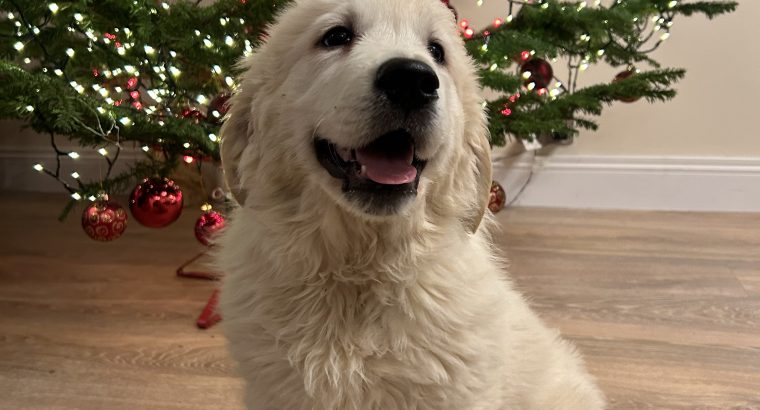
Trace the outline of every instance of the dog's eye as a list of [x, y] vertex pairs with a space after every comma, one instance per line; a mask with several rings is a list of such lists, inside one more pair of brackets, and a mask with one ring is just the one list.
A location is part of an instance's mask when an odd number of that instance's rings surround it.
[[353, 32], [349, 29], [345, 27], [339, 26], [331, 29], [324, 35], [321, 41], [321, 44], [326, 47], [335, 47], [345, 45], [351, 42], [353, 36]]
[[439, 63], [443, 63], [445, 58], [445, 55], [443, 47], [439, 44], [435, 42], [433, 42], [428, 45], [428, 50], [435, 61]]

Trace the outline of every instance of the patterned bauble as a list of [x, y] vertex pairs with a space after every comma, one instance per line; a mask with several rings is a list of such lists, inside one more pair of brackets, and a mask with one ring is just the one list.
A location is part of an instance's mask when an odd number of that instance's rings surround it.
[[531, 83], [535, 83], [535, 89], [540, 89], [548, 87], [553, 78], [553, 70], [549, 62], [540, 58], [532, 58], [521, 65], [520, 71], [523, 77], [526, 86]]
[[[617, 74], [614, 78], [612, 82], [615, 83], [626, 79], [632, 76], [636, 73], [635, 69], [628, 69]], [[635, 96], [637, 97], [619, 98], [619, 102], [620, 101], [628, 103], [632, 103], [637, 101], [642, 97], [638, 96]]]
[[127, 214], [123, 207], [117, 203], [109, 200], [107, 196], [103, 196], [99, 199], [86, 207], [82, 215], [82, 226], [86, 234], [96, 241], [111, 241], [118, 238], [125, 231], [127, 222]]
[[492, 181], [491, 189], [490, 190], [488, 207], [491, 212], [496, 213], [503, 209], [505, 205], [506, 201], [506, 194], [504, 190], [500, 184], [496, 181]]
[[201, 215], [196, 222], [195, 227], [195, 236], [203, 245], [210, 246], [213, 242], [214, 235], [225, 226], [225, 218], [219, 213], [214, 211], [208, 210]]
[[129, 207], [133, 216], [138, 222], [145, 226], [155, 228], [165, 227], [178, 219], [182, 211], [183, 201], [182, 191], [172, 180], [165, 178], [147, 178], [137, 185], [130, 196]]

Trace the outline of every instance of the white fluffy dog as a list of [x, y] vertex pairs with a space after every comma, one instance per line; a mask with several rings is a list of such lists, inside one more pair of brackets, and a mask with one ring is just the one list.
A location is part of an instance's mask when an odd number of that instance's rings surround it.
[[218, 262], [227, 275], [222, 288], [221, 307], [230, 348], [246, 381], [246, 405], [252, 409], [601, 409], [605, 401], [572, 347], [541, 322], [510, 282], [492, 250], [487, 232], [488, 218], [481, 224], [490, 185], [491, 169], [487, 129], [474, 70], [456, 30], [451, 12], [437, 0], [298, 0], [280, 15], [265, 44], [242, 64], [245, 70], [223, 131], [222, 155], [227, 179], [241, 204], [220, 241]]

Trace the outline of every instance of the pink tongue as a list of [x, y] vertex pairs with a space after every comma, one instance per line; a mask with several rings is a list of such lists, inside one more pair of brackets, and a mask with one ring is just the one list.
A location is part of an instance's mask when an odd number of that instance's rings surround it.
[[413, 157], [413, 147], [409, 146], [408, 152], [398, 155], [392, 155], [365, 148], [357, 149], [356, 154], [357, 161], [366, 167], [366, 174], [368, 178], [377, 183], [389, 185], [398, 185], [408, 183], [414, 180], [417, 174], [416, 168], [411, 165]]

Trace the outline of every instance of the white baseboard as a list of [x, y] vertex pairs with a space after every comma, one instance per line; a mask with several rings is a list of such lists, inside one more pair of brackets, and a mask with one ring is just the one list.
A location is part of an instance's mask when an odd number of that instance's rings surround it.
[[[567, 208], [699, 211], [738, 212], [760, 212], [760, 158], [667, 157], [629, 156], [580, 156], [554, 155], [532, 159], [530, 152], [517, 157], [494, 160], [494, 178], [504, 186], [510, 201], [533, 170], [534, 174], [528, 184], [513, 206], [558, 207]], [[34, 170], [32, 166], [39, 162], [48, 167], [55, 166], [55, 157], [49, 148], [4, 148], [0, 149], [0, 190], [48, 192], [63, 192], [59, 184], [51, 178]], [[76, 169], [81, 175], [96, 176], [105, 170], [105, 161], [96, 152], [82, 152], [78, 161], [62, 158], [62, 175], [67, 176]], [[138, 151], [123, 151], [120, 161], [122, 166], [143, 155]]]
[[760, 158], [669, 157], [617, 156], [572, 156], [554, 155], [546, 157], [538, 157], [533, 161], [529, 152], [516, 158], [494, 160], [494, 178], [504, 186], [510, 201], [520, 188], [533, 168], [533, 176], [523, 192], [514, 202], [514, 206], [552, 207], [598, 209], [660, 210], [735, 212], [760, 212]]

